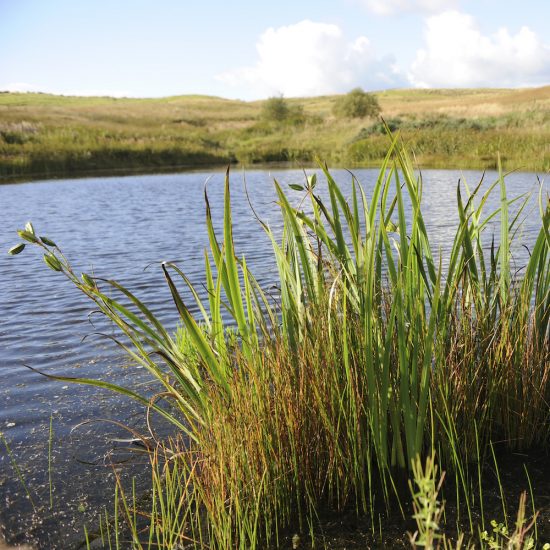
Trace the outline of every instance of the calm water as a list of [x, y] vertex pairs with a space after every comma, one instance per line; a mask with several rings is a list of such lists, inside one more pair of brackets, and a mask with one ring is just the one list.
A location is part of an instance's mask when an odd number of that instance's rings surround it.
[[[82, 532], [82, 524], [92, 522], [93, 513], [108, 502], [114, 487], [110, 461], [125, 461], [124, 475], [136, 474], [142, 469], [114, 439], [128, 436], [122, 429], [104, 422], [94, 422], [72, 429], [86, 419], [116, 419], [139, 429], [143, 426], [141, 410], [133, 403], [94, 389], [51, 381], [25, 368], [24, 364], [51, 374], [100, 378], [138, 388], [149, 381], [144, 371], [127, 365], [114, 345], [92, 335], [99, 330], [114, 333], [112, 327], [90, 323], [92, 306], [60, 275], [45, 267], [38, 252], [29, 247], [17, 258], [4, 254], [18, 239], [15, 232], [31, 219], [38, 233], [53, 238], [71, 260], [75, 269], [116, 278], [143, 299], [169, 327], [176, 328], [177, 318], [159, 265], [162, 260], [176, 261], [196, 284], [202, 284], [203, 250], [207, 244], [203, 190], [206, 179], [214, 218], [221, 220], [223, 196], [223, 174], [191, 173], [173, 175], [139, 176], [46, 181], [0, 186], [0, 352], [0, 431], [11, 448], [11, 456], [0, 441], [0, 529], [12, 541], [32, 540], [42, 548], [69, 548]], [[424, 171], [424, 214], [433, 243], [446, 255], [456, 222], [456, 183], [461, 176], [473, 187], [481, 176], [476, 172]], [[275, 279], [269, 245], [253, 216], [243, 191], [242, 174], [232, 175], [232, 188], [235, 244], [240, 255], [244, 254], [257, 277], [268, 286]], [[274, 228], [281, 227], [272, 182], [275, 176], [281, 184], [304, 183], [301, 171], [246, 172], [249, 195], [258, 214]], [[510, 196], [539, 190], [535, 173], [514, 173], [507, 178]], [[537, 216], [528, 214], [521, 239], [529, 247], [537, 234]], [[377, 173], [371, 169], [354, 172], [369, 194]], [[349, 192], [351, 176], [345, 171], [335, 171], [333, 175]], [[17, 462], [35, 507], [13, 470], [12, 459]], [[519, 269], [525, 260], [526, 249], [518, 246], [514, 258]], [[49, 419], [53, 426], [51, 464], [48, 470]], [[497, 190], [488, 209], [497, 208], [499, 198]], [[488, 173], [485, 181], [493, 182], [497, 174]], [[54, 511], [50, 510], [50, 475]], [[297, 202], [301, 194], [291, 191]], [[322, 177], [318, 189], [323, 194]]]

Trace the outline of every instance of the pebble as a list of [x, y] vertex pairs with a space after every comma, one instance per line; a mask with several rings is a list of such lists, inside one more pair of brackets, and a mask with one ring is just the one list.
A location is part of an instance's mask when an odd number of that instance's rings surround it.
[[27, 545], [17, 546], [8, 546], [4, 541], [0, 539], [0, 550], [33, 550], [33, 548]]

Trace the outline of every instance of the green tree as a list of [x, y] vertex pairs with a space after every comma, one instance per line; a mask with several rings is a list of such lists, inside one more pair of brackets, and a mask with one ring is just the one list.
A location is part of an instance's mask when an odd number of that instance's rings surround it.
[[381, 108], [375, 95], [366, 92], [359, 87], [352, 90], [345, 95], [339, 97], [334, 104], [333, 111], [336, 116], [344, 118], [372, 118], [376, 117], [380, 114]]

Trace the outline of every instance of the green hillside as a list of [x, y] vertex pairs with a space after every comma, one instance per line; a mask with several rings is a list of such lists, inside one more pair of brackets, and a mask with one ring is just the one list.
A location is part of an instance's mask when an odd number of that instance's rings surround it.
[[[339, 96], [286, 99], [286, 104], [299, 115], [282, 121], [268, 120], [261, 114], [264, 101], [248, 102], [201, 96], [179, 96], [157, 99], [132, 99], [68, 97], [43, 94], [0, 93], [0, 175], [5, 179], [24, 175], [47, 175], [105, 170], [155, 170], [207, 166], [237, 162], [247, 165], [271, 162], [311, 163], [318, 156], [333, 165], [366, 166], [378, 163], [387, 150], [388, 139], [378, 119], [346, 119], [333, 115], [333, 106]], [[499, 151], [506, 169], [550, 170], [550, 86], [534, 89], [398, 90], [376, 93], [384, 118], [393, 130], [398, 130], [422, 167], [486, 168], [495, 166], [496, 155]]]

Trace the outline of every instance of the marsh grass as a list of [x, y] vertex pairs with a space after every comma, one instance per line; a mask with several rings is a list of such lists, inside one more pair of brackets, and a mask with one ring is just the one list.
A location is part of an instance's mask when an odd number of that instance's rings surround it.
[[[539, 203], [540, 229], [520, 277], [514, 272], [510, 255], [520, 217], [512, 215], [503, 174], [485, 191], [457, 186], [459, 223], [446, 264], [432, 249], [422, 214], [422, 184], [403, 148], [393, 137], [370, 197], [355, 179], [348, 200], [323, 164], [329, 199], [320, 200], [315, 175], [294, 188], [304, 195], [298, 207], [274, 181], [284, 226], [280, 240], [260, 219], [258, 229], [270, 237], [278, 271], [279, 299], [271, 299], [256, 281], [244, 258], [234, 249], [229, 174], [226, 178], [223, 229], [217, 233], [205, 189], [206, 223], [211, 249], [205, 252], [205, 285], [209, 293], [204, 302], [180, 268], [168, 262], [160, 266], [183, 325], [176, 338], [168, 332], [142, 301], [116, 281], [76, 274], [59, 248], [48, 238], [38, 236], [31, 223], [18, 233], [24, 241], [43, 248], [45, 264], [69, 278], [121, 331], [115, 342], [163, 386], [152, 400], [126, 388], [95, 380], [55, 377], [64, 381], [95, 385], [128, 395], [172, 423], [179, 436], [173, 444], [161, 444], [152, 457], [153, 505], [146, 515], [150, 523], [140, 530], [134, 498], [117, 492], [116, 522], [126, 519], [134, 546], [145, 548], [185, 546], [252, 549], [279, 545], [290, 527], [314, 540], [321, 510], [351, 510], [376, 522], [381, 510], [404, 510], [409, 499], [406, 480], [422, 478], [418, 462], [437, 455], [439, 467], [455, 480], [457, 502], [463, 501], [470, 534], [478, 528], [471, 512], [481, 465], [491, 453], [493, 441], [503, 441], [505, 449], [528, 451], [534, 444], [548, 449], [550, 402], [550, 204], [541, 187]], [[179, 292], [183, 284], [191, 291], [200, 315], [194, 318]], [[499, 234], [487, 251], [484, 234], [500, 219]], [[488, 195], [500, 192], [500, 207], [492, 213], [485, 210]], [[430, 521], [440, 518], [434, 508]], [[22, 252], [20, 244], [11, 253]]]

